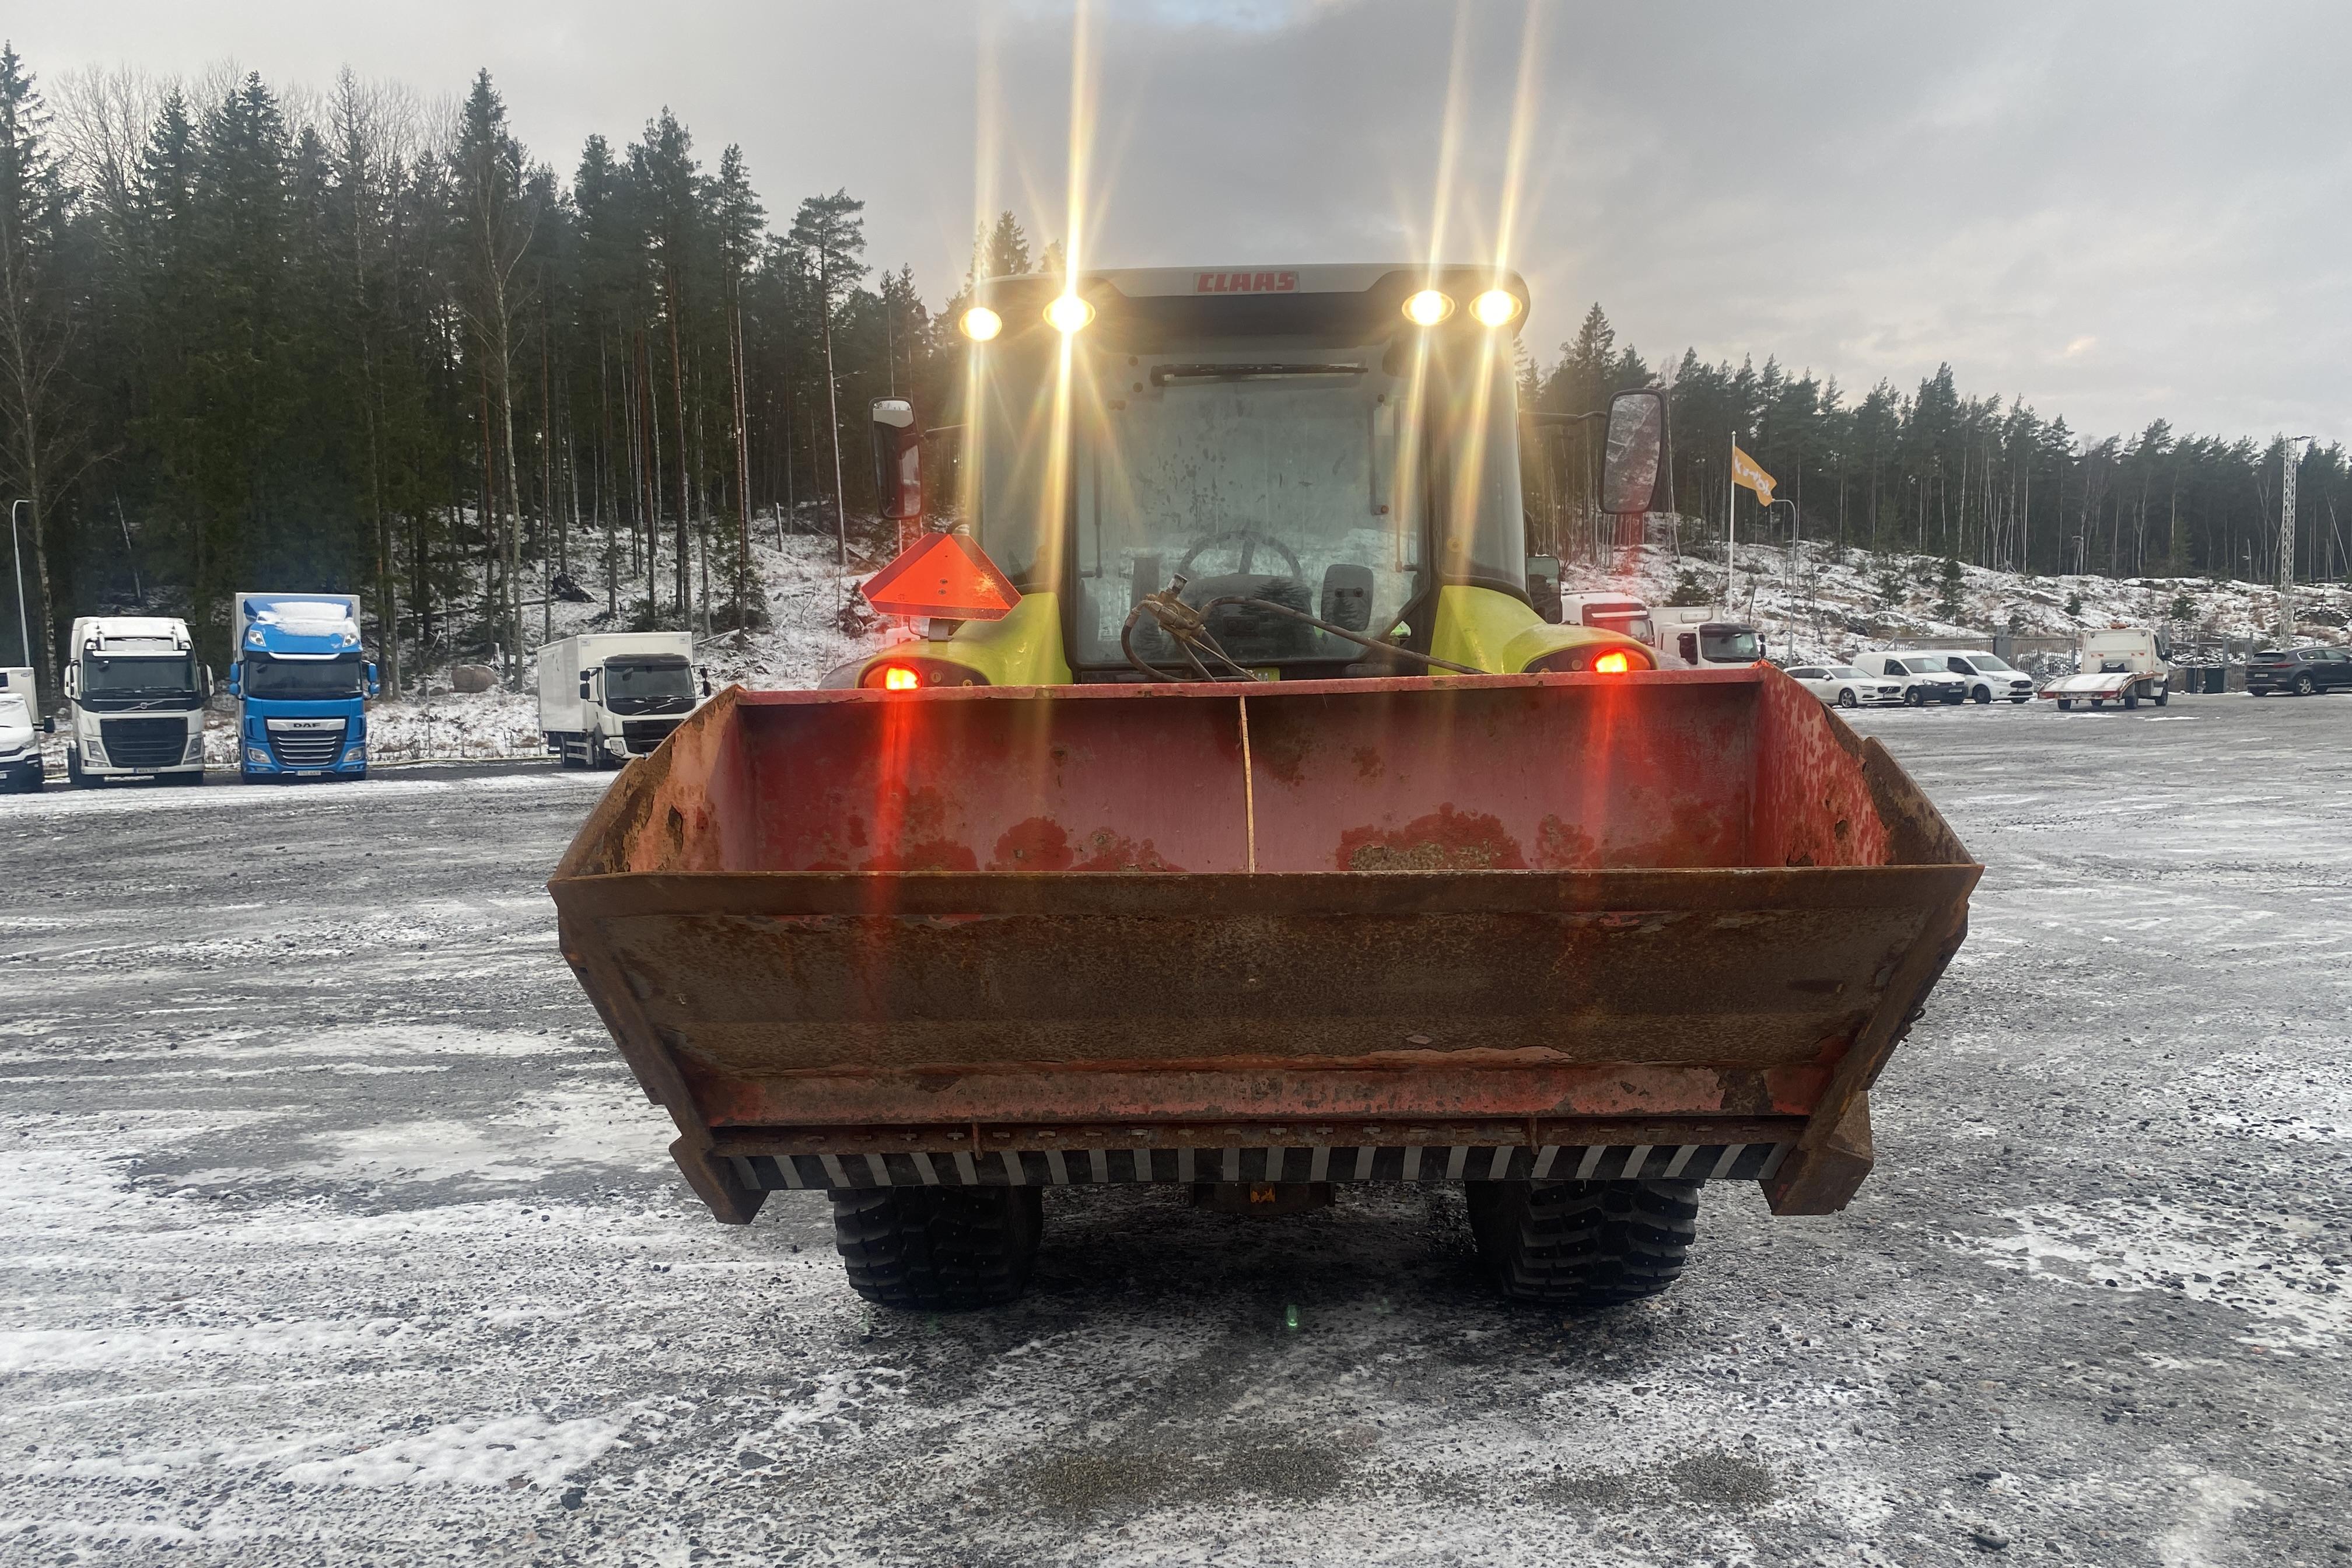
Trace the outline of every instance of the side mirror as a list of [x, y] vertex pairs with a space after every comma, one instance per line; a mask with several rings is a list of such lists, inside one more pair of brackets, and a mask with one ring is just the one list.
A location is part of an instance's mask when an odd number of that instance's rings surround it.
[[79, 675], [78, 665], [68, 664], [64, 670], [64, 690], [68, 700], [77, 700], [79, 695]]
[[579, 698], [583, 700], [588, 700], [591, 695], [591, 676], [584, 671], [579, 678], [578, 693]]
[[366, 696], [370, 700], [378, 698], [381, 689], [377, 668], [371, 660], [364, 665], [366, 686]]
[[696, 672], [699, 679], [701, 697], [707, 699], [712, 696], [713, 692], [707, 668], [703, 667], [698, 667]]
[[233, 697], [241, 697], [241, 660], [230, 665], [226, 681], [226, 691]]
[[1601, 476], [1600, 510], [1605, 514], [1627, 517], [1673, 510], [1672, 479], [1669, 457], [1667, 405], [1664, 394], [1654, 390], [1620, 392], [1611, 399]]
[[878, 398], [871, 405], [875, 487], [880, 516], [898, 521], [919, 521], [924, 511], [920, 463], [921, 432], [918, 425], [913, 403], [906, 398]]
[[44, 717], [43, 725], [43, 732], [47, 734], [54, 734], [58, 731], [55, 714], [50, 714]]
[[1526, 560], [1527, 586], [1530, 603], [1543, 620], [1550, 624], [1559, 624], [1563, 616], [1560, 563], [1555, 555], [1528, 555]]

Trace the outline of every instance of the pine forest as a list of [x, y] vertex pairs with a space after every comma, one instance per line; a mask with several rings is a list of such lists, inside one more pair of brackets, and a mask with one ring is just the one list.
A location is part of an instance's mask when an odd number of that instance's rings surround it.
[[[887, 542], [874, 528], [865, 411], [874, 396], [911, 395], [929, 424], [951, 421], [960, 297], [928, 307], [908, 268], [877, 266], [863, 238], [863, 203], [843, 189], [770, 208], [737, 147], [709, 156], [666, 108], [622, 140], [593, 135], [559, 166], [520, 141], [488, 73], [444, 103], [345, 72], [322, 90], [225, 73], [180, 82], [93, 70], [46, 85], [13, 50], [0, 51], [0, 499], [13, 500], [36, 663], [52, 671], [73, 615], [146, 611], [186, 616], [209, 663], [226, 662], [228, 595], [256, 584], [362, 595], [390, 691], [411, 671], [459, 657], [520, 664], [544, 595], [600, 601], [614, 626], [737, 627], [759, 621], [748, 546], [754, 530], [824, 533], [870, 563]], [[1624, 385], [1670, 388], [1682, 544], [1703, 552], [1724, 530], [1727, 452], [1735, 439], [1777, 477], [1785, 507], [1740, 502], [1740, 538], [1807, 540], [2022, 572], [2269, 577], [2276, 573], [2284, 441], [2276, 437], [2178, 434], [2160, 418], [2132, 435], [2084, 435], [2014, 399], [1963, 395], [1948, 365], [1907, 390], [1882, 382], [1858, 397], [1809, 370], [1641, 357], [1593, 306], [1548, 364], [1523, 352], [1523, 397], [1541, 407], [1580, 413]], [[2352, 474], [2334, 445], [2303, 451], [2294, 570], [2300, 579], [2343, 577]], [[1054, 268], [1009, 212], [978, 235], [964, 292], [983, 277]], [[1589, 559], [1615, 541], [1531, 506], [1531, 547]], [[1, 584], [0, 648], [17, 648], [13, 587]]]

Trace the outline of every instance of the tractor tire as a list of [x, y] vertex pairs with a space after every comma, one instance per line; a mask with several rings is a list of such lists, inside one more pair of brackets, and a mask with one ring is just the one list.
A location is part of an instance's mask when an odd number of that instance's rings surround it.
[[1843, 709], [1852, 710], [1858, 707], [1858, 699], [1853, 689], [1850, 688], [1842, 688], [1837, 696], [1837, 706]]
[[1598, 1310], [1654, 1295], [1671, 1286], [1683, 1270], [1695, 1232], [1701, 1183], [1696, 1181], [1622, 1180], [1560, 1183], [1473, 1182], [1466, 1184], [1469, 1216], [1479, 1253], [1490, 1278], [1507, 1299], [1567, 1310]]
[[2139, 704], [2140, 697], [2137, 687], [2126, 691], [2122, 700], [2123, 708], [2135, 710]]
[[1029, 1281], [1043, 1229], [1040, 1188], [1002, 1187], [840, 1189], [832, 1193], [836, 1246], [853, 1289], [866, 1300], [884, 1307], [934, 1311], [968, 1310], [1005, 1304], [1022, 1296]]
[[2061, 698], [2056, 700], [2056, 704], [2061, 711], [2071, 711], [2074, 705], [2074, 699]]
[[2299, 673], [2293, 683], [2293, 693], [2298, 697], [2308, 697], [2314, 694], [2315, 689], [2313, 678], [2307, 673]]

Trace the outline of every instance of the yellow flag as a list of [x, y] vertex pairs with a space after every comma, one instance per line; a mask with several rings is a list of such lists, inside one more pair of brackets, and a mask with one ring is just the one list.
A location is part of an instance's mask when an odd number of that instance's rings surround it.
[[1774, 479], [1751, 458], [1735, 444], [1733, 447], [1733, 483], [1748, 488], [1757, 495], [1759, 505], [1770, 505], [1773, 500]]

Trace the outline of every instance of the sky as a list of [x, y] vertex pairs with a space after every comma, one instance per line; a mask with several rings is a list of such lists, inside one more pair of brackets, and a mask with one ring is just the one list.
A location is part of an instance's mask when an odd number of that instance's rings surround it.
[[418, 0], [368, 7], [290, 0], [85, 0], [22, 10], [4, 26], [45, 86], [90, 68], [199, 79], [228, 60], [278, 85], [326, 88], [340, 68], [447, 98], [487, 67], [531, 153], [568, 174], [591, 131], [626, 142], [666, 105], [687, 124], [708, 163], [735, 142], [779, 225], [803, 195], [843, 187], [866, 200], [870, 259], [909, 266], [935, 303], [961, 279], [976, 220], [1009, 206], [1037, 240], [1075, 237], [1082, 265], [1235, 266], [1444, 257], [1514, 265], [1532, 288], [1526, 344], [1546, 364], [1593, 301], [1648, 359], [1776, 357], [1860, 393], [1883, 376], [1906, 391], [1948, 361], [1965, 395], [2018, 396], [2094, 438], [2168, 418], [2176, 431], [2352, 441], [2352, 5], [2193, 3], [1750, 5], [1423, 0], [699, 0], [656, 8], [597, 0]]

